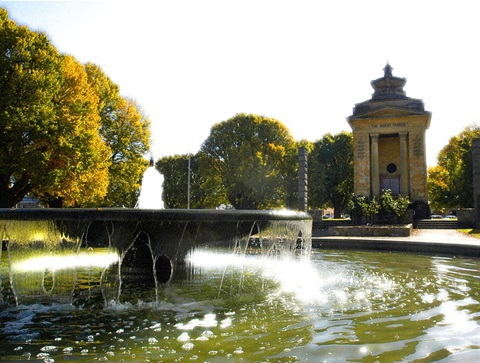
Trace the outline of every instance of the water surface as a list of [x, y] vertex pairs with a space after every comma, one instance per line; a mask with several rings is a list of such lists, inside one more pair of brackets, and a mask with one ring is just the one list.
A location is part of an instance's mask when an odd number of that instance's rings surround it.
[[78, 300], [76, 304], [33, 304], [12, 306], [8, 290], [8, 272], [3, 261], [1, 275], [3, 289], [0, 317], [0, 361], [77, 362], [106, 361], [150, 362], [239, 362], [474, 362], [480, 357], [480, 261], [476, 259], [362, 251], [314, 250], [309, 261], [266, 260], [260, 256], [238, 256], [200, 251], [192, 254], [192, 272], [189, 279], [176, 281], [159, 293], [160, 303], [150, 299], [148, 292], [135, 289], [123, 291], [121, 300], [104, 306], [96, 302], [95, 276], [101, 272], [94, 269], [79, 274], [79, 285], [85, 284], [83, 294], [93, 294], [91, 299]]

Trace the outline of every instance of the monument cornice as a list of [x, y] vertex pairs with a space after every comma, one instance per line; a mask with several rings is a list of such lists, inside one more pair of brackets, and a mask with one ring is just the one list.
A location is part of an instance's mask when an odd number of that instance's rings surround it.
[[410, 98], [404, 98], [406, 99], [388, 100], [369, 100], [355, 105], [351, 117], [359, 118], [366, 117], [370, 117], [370, 115], [380, 112], [384, 110], [394, 110], [399, 113], [403, 113], [418, 114], [428, 113], [428, 111], [425, 111], [423, 101], [421, 100]]
[[415, 113], [407, 112], [393, 108], [384, 108], [386, 109], [376, 111], [361, 117], [355, 117], [351, 116], [347, 117], [347, 121], [352, 128], [360, 128], [363, 126], [367, 128], [374, 124], [383, 124], [387, 125], [394, 124], [399, 124], [403, 123], [407, 126], [416, 123], [420, 123], [423, 127], [430, 128], [431, 112], [426, 111], [421, 113]]

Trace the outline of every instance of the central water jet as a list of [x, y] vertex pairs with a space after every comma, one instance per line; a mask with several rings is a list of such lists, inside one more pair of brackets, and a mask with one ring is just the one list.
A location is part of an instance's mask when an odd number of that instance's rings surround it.
[[137, 202], [136, 208], [143, 209], [164, 209], [163, 192], [163, 186], [164, 178], [162, 174], [156, 170], [154, 160], [152, 156], [149, 161], [150, 166], [145, 172], [142, 178], [142, 181], [139, 198]]

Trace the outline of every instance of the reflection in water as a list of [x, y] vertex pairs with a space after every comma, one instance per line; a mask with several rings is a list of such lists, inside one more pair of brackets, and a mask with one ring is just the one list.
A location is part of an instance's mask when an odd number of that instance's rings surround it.
[[[190, 278], [173, 283], [162, 291], [162, 298], [158, 304], [143, 300], [113, 303], [105, 307], [82, 307], [69, 304], [5, 306], [0, 314], [0, 356], [9, 361], [32, 359], [56, 361], [137, 361], [166, 362], [183, 361], [214, 362], [234, 361], [255, 362], [263, 361], [282, 362], [341, 362], [350, 361], [373, 362], [417, 361], [426, 362], [475, 361], [480, 352], [478, 320], [480, 316], [480, 261], [475, 259], [449, 258], [394, 253], [347, 251], [314, 251], [310, 260], [271, 260], [258, 255], [242, 256], [195, 250], [190, 255], [189, 263], [192, 270]], [[95, 280], [94, 276], [79, 275], [81, 285]], [[5, 294], [7, 285], [4, 280], [3, 285]], [[2, 280], [6, 271], [1, 270]]]
[[118, 254], [104, 250], [104, 251], [97, 249], [98, 250], [89, 249], [89, 250], [75, 254], [69, 254], [49, 256], [38, 256], [27, 258], [23, 260], [18, 260], [14, 263], [11, 266], [12, 271], [29, 273], [41, 271], [42, 272], [46, 270], [52, 271], [56, 271], [64, 269], [71, 269], [72, 267], [81, 268], [91, 268], [95, 267], [100, 268], [105, 268], [113, 264], [118, 262], [119, 258]]

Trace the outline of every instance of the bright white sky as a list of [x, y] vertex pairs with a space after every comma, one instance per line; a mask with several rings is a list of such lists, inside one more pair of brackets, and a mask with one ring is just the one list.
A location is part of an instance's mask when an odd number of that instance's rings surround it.
[[0, 1], [0, 6], [8, 10], [12, 19], [35, 30], [45, 31], [53, 43], [60, 51], [74, 56], [83, 63], [92, 62], [100, 66], [111, 79], [120, 86], [122, 95], [137, 100], [152, 121], [152, 152], [155, 157], [196, 152], [207, 137], [212, 126], [241, 112], [258, 114], [278, 119], [286, 125], [296, 139], [319, 140], [326, 132], [335, 133], [350, 129], [345, 117], [350, 115], [355, 104], [369, 99], [373, 91], [369, 81], [383, 76], [383, 68], [388, 61], [393, 66], [393, 75], [407, 78], [405, 89], [409, 97], [424, 99], [425, 109], [433, 113], [431, 128], [427, 132], [427, 164], [435, 166], [437, 153], [447, 144], [450, 137], [462, 131], [465, 126], [480, 122], [480, 54], [479, 47], [480, 25], [480, 1], [406, 0], [401, 1], [345, 0], [325, 1], [317, 0], [180, 0], [158, 1], [16, 2]]

